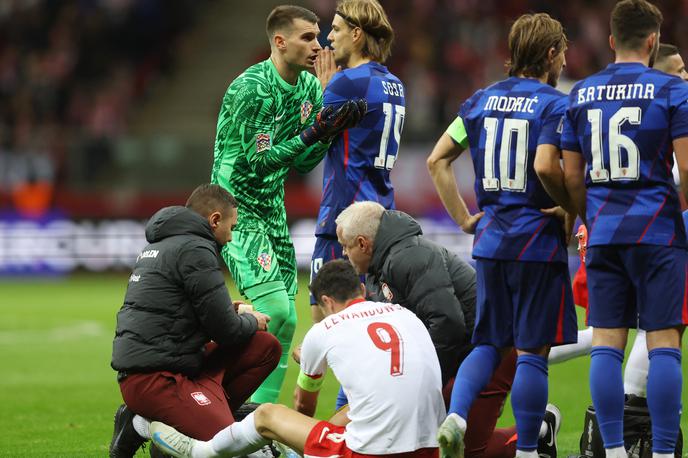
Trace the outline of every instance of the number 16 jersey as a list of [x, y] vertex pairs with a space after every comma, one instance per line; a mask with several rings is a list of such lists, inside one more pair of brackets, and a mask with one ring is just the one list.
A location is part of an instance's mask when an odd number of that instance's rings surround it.
[[360, 299], [338, 313], [330, 315], [312, 327], [304, 338], [301, 355], [301, 372], [315, 381], [324, 375], [328, 365], [342, 386], [349, 402], [351, 422], [346, 426], [344, 438], [348, 447], [355, 452], [370, 455], [386, 455], [439, 446], [436, 439], [437, 431], [446, 414], [442, 394], [440, 367], [432, 341], [423, 323], [410, 311], [399, 305], [366, 301]]
[[[542, 213], [541, 209], [557, 206], [544, 189], [533, 169], [537, 145], [549, 144], [559, 147], [561, 123], [566, 101], [564, 94], [535, 79], [511, 77], [478, 91], [460, 107], [459, 116], [448, 132], [457, 143], [470, 148], [476, 178], [475, 191], [479, 208], [486, 213], [477, 226], [474, 239], [473, 257], [512, 261], [567, 262], [562, 226], [557, 218]], [[464, 129], [456, 129], [456, 123], [462, 124]]]
[[673, 155], [672, 140], [688, 136], [688, 85], [680, 79], [649, 68], [640, 63], [616, 63], [576, 84], [570, 93], [562, 137], [562, 149], [582, 153], [586, 163], [585, 178], [587, 190], [587, 204], [586, 215], [589, 233], [588, 246], [627, 244], [641, 244], [671, 246], [686, 246], [686, 238], [678, 197], [674, 188], [672, 175]]

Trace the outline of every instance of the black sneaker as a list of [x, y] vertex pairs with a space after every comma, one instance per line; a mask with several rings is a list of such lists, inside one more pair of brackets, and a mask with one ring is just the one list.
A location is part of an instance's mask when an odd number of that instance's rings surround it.
[[132, 421], [135, 415], [124, 403], [117, 410], [114, 419], [114, 430], [112, 440], [109, 449], [109, 458], [130, 458], [134, 456], [136, 452], [146, 440], [137, 434], [133, 426]]
[[547, 404], [543, 422], [547, 425], [547, 431], [546, 435], [538, 440], [538, 455], [542, 458], [557, 458], [557, 448], [556, 437], [561, 426], [561, 414], [558, 408], [552, 404]]

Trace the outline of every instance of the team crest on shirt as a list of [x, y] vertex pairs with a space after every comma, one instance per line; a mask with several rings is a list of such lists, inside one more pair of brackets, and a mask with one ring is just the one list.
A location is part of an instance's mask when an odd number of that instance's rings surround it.
[[386, 283], [382, 283], [381, 288], [382, 293], [385, 298], [389, 301], [392, 301], [393, 297], [393, 293], [389, 287]]
[[211, 404], [210, 400], [204, 393], [200, 392], [192, 392], [191, 395], [194, 400], [200, 405], [203, 406]]
[[271, 264], [271, 257], [268, 253], [264, 252], [258, 255], [257, 260], [258, 262], [261, 266], [266, 272], [270, 270]]
[[300, 118], [301, 124], [305, 123], [309, 117], [311, 113], [313, 108], [313, 104], [309, 101], [307, 100], [302, 103], [300, 113]]
[[271, 140], [270, 134], [261, 133], [256, 135], [256, 151], [259, 153], [266, 150], [270, 150]]

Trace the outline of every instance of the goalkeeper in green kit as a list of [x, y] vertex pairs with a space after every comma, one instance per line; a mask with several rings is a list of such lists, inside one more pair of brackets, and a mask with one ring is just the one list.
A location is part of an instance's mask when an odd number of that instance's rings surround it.
[[295, 251], [288, 230], [284, 200], [284, 181], [291, 166], [303, 174], [314, 168], [327, 152], [331, 138], [340, 132], [358, 123], [366, 111], [366, 101], [350, 100], [339, 106], [322, 109], [322, 91], [334, 69], [326, 69], [317, 78], [307, 71], [314, 66], [321, 47], [317, 40], [319, 32], [318, 17], [309, 10], [296, 6], [278, 6], [268, 15], [266, 27], [271, 46], [271, 57], [249, 68], [231, 83], [223, 99], [218, 120], [211, 181], [220, 185], [233, 194], [238, 202], [238, 223], [233, 232], [233, 241], [223, 247], [222, 254], [241, 293], [251, 301], [255, 309], [270, 316], [269, 330], [281, 343], [283, 352], [279, 365], [252, 397], [253, 402], [276, 402], [285, 375], [289, 349], [296, 325], [295, 297], [297, 288]]

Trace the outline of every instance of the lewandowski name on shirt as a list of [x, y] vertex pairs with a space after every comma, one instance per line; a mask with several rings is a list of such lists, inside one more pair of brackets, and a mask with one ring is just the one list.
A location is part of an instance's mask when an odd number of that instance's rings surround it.
[[370, 308], [357, 311], [344, 311], [331, 315], [322, 321], [327, 331], [336, 325], [345, 321], [355, 319], [368, 318], [395, 312], [403, 309], [402, 306], [395, 304], [387, 304], [383, 305], [379, 305], [373, 308]]
[[636, 99], [655, 99], [655, 86], [651, 83], [631, 83], [629, 84], [623, 84], [601, 85], [578, 89], [577, 94], [577, 104], [595, 101], [610, 101]]

